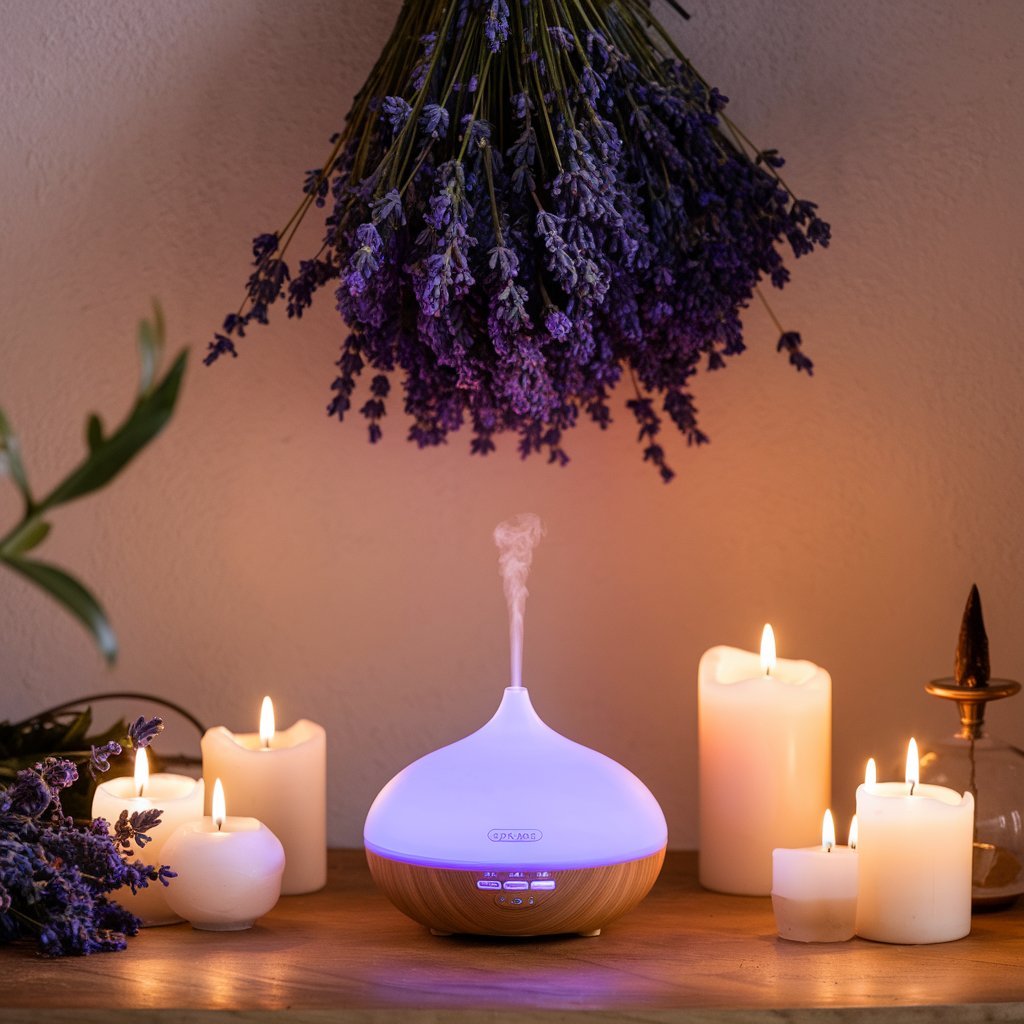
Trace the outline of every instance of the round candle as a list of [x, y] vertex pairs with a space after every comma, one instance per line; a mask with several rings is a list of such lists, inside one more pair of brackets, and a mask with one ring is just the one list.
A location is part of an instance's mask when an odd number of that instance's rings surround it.
[[295, 894], [315, 891], [326, 884], [326, 734], [319, 724], [303, 719], [283, 731], [275, 731], [272, 704], [265, 697], [259, 733], [233, 733], [222, 726], [209, 729], [202, 739], [203, 773], [209, 788], [218, 776], [231, 796], [232, 809], [240, 815], [253, 817], [265, 823], [284, 845], [286, 857], [282, 894]]
[[856, 926], [857, 934], [867, 939], [904, 944], [946, 942], [968, 935], [971, 927], [971, 906], [974, 800], [970, 793], [961, 794], [948, 788], [919, 784], [916, 745], [912, 739], [908, 753], [907, 782], [861, 784], [856, 797], [859, 828], [860, 887]]
[[248, 929], [260, 917], [272, 909], [279, 899], [286, 854], [277, 838], [262, 822], [250, 817], [227, 817], [220, 780], [215, 780], [214, 814], [182, 825], [167, 840], [165, 851], [168, 858], [173, 858], [178, 874], [168, 891], [168, 901], [175, 912], [197, 929], [220, 931]]
[[[180, 825], [203, 818], [204, 782], [180, 775], [168, 773], [148, 774], [148, 758], [143, 747], [136, 753], [135, 777], [118, 777], [97, 785], [92, 804], [92, 816], [103, 818], [110, 824], [110, 832], [123, 809], [131, 813], [159, 808], [162, 812], [160, 824], [148, 831], [151, 841], [136, 856], [145, 863], [158, 866], [165, 863], [175, 871], [175, 866], [165, 856], [166, 841]], [[133, 895], [127, 888], [111, 893], [114, 899], [141, 919], [144, 925], [160, 925], [174, 923], [180, 920], [168, 904], [166, 894], [175, 883], [174, 878], [166, 888], [161, 882], [153, 882]]]
[[798, 849], [774, 849], [773, 854], [772, 902], [779, 935], [787, 939], [806, 942], [831, 942], [848, 940], [854, 936], [858, 885], [858, 855], [852, 847], [855, 841], [851, 829], [851, 846], [845, 847], [835, 845], [834, 825], [830, 811], [826, 811], [822, 827], [822, 842], [820, 846]]
[[701, 658], [698, 675], [700, 841], [699, 878], [703, 886], [722, 892], [768, 896], [772, 883], [772, 852], [776, 847], [809, 847], [818, 837], [821, 809], [829, 803], [831, 780], [831, 680], [827, 671], [808, 661], [776, 659], [770, 626], [765, 627], [761, 655], [725, 646], [711, 648]]

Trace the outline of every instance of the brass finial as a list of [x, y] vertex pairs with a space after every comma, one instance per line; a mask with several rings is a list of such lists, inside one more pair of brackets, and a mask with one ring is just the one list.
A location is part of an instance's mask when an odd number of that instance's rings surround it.
[[957, 686], [976, 688], [987, 687], [990, 675], [989, 646], [985, 628], [979, 591], [976, 584], [972, 584], [963, 615], [955, 658], [954, 678]]
[[1011, 680], [991, 680], [988, 641], [983, 619], [980, 595], [976, 585], [972, 585], [963, 615], [955, 658], [954, 677], [935, 680], [925, 686], [928, 693], [958, 702], [963, 737], [976, 739], [980, 736], [984, 720], [984, 710], [986, 701], [1012, 696], [1020, 690], [1020, 684]]

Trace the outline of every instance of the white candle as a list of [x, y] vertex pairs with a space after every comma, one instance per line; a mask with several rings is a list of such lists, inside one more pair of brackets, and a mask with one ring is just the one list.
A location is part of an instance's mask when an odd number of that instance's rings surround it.
[[831, 681], [828, 672], [810, 662], [776, 659], [770, 626], [765, 627], [761, 655], [724, 646], [709, 649], [701, 659], [698, 676], [700, 839], [699, 879], [706, 888], [737, 894], [769, 895], [772, 881], [772, 852], [773, 848], [810, 846], [818, 836], [821, 808], [829, 803], [831, 780]]
[[[173, 832], [184, 823], [200, 819], [203, 813], [204, 781], [166, 772], [149, 775], [146, 749], [137, 750], [134, 778], [120, 777], [103, 782], [97, 786], [92, 803], [92, 816], [104, 818], [110, 824], [110, 833], [122, 810], [131, 813], [159, 808], [162, 812], [160, 825], [148, 831], [151, 841], [140, 851], [133, 847], [133, 858], [158, 867], [163, 864], [176, 869], [164, 856], [165, 844]], [[144, 925], [170, 924], [180, 920], [167, 904], [166, 895], [169, 888], [156, 880], [133, 895], [129, 889], [121, 889], [111, 894], [114, 899], [141, 919]]]
[[302, 719], [284, 731], [275, 731], [272, 704], [264, 698], [260, 733], [233, 733], [221, 726], [208, 730], [202, 740], [203, 772], [209, 789], [215, 778], [220, 777], [231, 796], [232, 807], [238, 814], [255, 818], [265, 823], [284, 845], [287, 859], [281, 893], [292, 894], [311, 892], [323, 887], [326, 882], [326, 735], [321, 725]]
[[772, 902], [779, 935], [787, 939], [806, 942], [825, 942], [846, 941], [854, 936], [858, 885], [858, 855], [852, 847], [855, 841], [851, 834], [851, 847], [837, 846], [831, 812], [826, 810], [822, 826], [822, 845], [800, 849], [774, 849], [773, 854]]
[[183, 825], [170, 836], [165, 847], [168, 858], [173, 858], [178, 874], [168, 891], [168, 901], [174, 910], [197, 929], [216, 931], [242, 930], [251, 927], [257, 919], [272, 909], [279, 899], [286, 852], [275, 836], [262, 822], [250, 817], [227, 817], [221, 780], [215, 779], [212, 815]]
[[905, 783], [865, 783], [857, 789], [857, 814], [859, 825], [860, 888], [856, 928], [859, 936], [879, 941], [910, 944], [952, 941], [970, 933], [971, 905], [974, 801], [970, 793], [961, 794], [945, 787], [919, 784], [916, 743], [911, 739]]

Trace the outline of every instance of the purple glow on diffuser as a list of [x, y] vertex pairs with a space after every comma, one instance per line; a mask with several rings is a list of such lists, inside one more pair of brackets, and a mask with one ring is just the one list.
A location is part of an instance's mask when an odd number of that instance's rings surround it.
[[528, 594], [526, 582], [532, 559], [533, 551], [543, 534], [543, 528], [539, 517], [532, 513], [523, 513], [499, 524], [494, 531], [494, 539], [499, 551], [499, 565], [508, 607], [509, 616], [511, 669], [510, 686], [522, 687], [522, 657], [525, 601]]
[[544, 871], [612, 865], [647, 857], [666, 846], [666, 821], [654, 797], [637, 777], [614, 761], [555, 732], [537, 716], [525, 687], [508, 687], [496, 714], [474, 734], [424, 756], [394, 777], [378, 795], [367, 816], [364, 839], [367, 850], [389, 859], [422, 866], [481, 871]]

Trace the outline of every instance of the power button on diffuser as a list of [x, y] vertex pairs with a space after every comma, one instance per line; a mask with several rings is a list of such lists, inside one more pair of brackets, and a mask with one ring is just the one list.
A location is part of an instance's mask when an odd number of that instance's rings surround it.
[[499, 894], [495, 896], [494, 902], [501, 908], [528, 908], [534, 906], [536, 902], [533, 896], [524, 896]]

